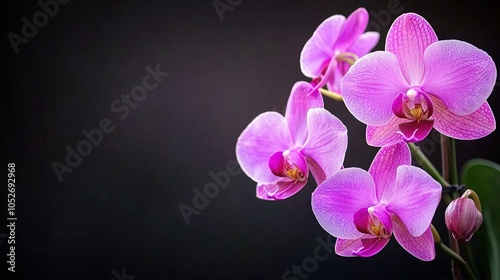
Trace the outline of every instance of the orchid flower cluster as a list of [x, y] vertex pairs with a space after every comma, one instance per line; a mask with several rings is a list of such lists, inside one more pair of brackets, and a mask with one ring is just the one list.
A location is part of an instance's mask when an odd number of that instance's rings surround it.
[[[336, 14], [322, 22], [305, 45], [300, 56], [300, 66], [304, 75], [311, 78], [311, 82], [299, 81], [292, 88], [284, 116], [276, 112], [265, 112], [255, 118], [243, 131], [236, 144], [237, 159], [243, 171], [256, 183], [256, 197], [265, 200], [280, 200], [287, 199], [301, 190], [312, 176], [318, 186], [312, 194], [312, 210], [322, 228], [336, 238], [335, 252], [342, 257], [369, 257], [381, 251], [393, 235], [397, 242], [410, 254], [423, 261], [432, 261], [435, 257], [435, 244], [442, 244], [439, 235], [431, 223], [441, 199], [449, 204], [445, 214], [446, 227], [458, 241], [468, 241], [481, 225], [482, 217], [479, 199], [469, 188], [460, 199], [449, 195], [451, 189], [460, 189], [452, 185], [430, 166], [419, 168], [411, 164], [412, 154], [418, 159], [427, 159], [414, 143], [423, 140], [433, 128], [442, 134], [443, 139], [473, 140], [487, 136], [496, 129], [495, 118], [486, 98], [492, 93], [496, 80], [496, 67], [491, 57], [479, 48], [460, 40], [439, 40], [430, 24], [420, 15], [413, 13], [402, 14], [394, 21], [388, 32], [384, 51], [370, 52], [378, 42], [380, 35], [376, 32], [365, 32], [368, 22], [368, 11], [360, 7], [348, 17]], [[337, 117], [324, 108], [323, 95], [344, 101], [346, 107], [355, 118], [366, 125], [366, 141], [369, 146], [380, 147], [368, 171], [359, 168], [343, 166], [348, 140], [347, 128]]]

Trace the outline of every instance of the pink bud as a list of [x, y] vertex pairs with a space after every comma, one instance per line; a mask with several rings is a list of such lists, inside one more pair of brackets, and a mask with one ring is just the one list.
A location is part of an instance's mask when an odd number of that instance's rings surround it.
[[473, 200], [466, 197], [462, 197], [452, 201], [448, 206], [445, 212], [445, 222], [448, 229], [452, 234], [454, 238], [460, 241], [469, 241], [482, 223], [483, 219], [481, 212], [477, 209], [475, 204]]

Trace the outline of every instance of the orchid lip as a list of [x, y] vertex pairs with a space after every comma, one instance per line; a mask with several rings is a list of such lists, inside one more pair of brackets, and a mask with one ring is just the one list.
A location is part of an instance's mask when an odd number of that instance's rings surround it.
[[410, 142], [417, 142], [423, 140], [429, 133], [433, 127], [434, 121], [431, 117], [433, 113], [433, 105], [431, 100], [427, 94], [423, 92], [417, 87], [409, 88], [406, 93], [401, 93], [397, 95], [392, 104], [392, 109], [395, 115], [400, 118], [409, 120], [411, 122], [405, 122], [399, 125], [399, 129], [398, 133], [402, 134], [405, 141]]

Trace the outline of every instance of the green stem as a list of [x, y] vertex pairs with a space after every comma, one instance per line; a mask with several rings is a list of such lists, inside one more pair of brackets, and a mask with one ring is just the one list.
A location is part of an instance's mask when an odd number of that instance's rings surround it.
[[458, 176], [456, 156], [456, 149], [455, 140], [446, 136], [442, 135], [441, 136], [442, 150], [443, 170], [445, 179], [449, 180], [452, 185], [458, 184]]
[[459, 255], [454, 251], [442, 243], [442, 240], [440, 236], [435, 227], [431, 224], [430, 227], [435, 244], [456, 263], [460, 264], [465, 270], [470, 278], [470, 280], [477, 280], [477, 278], [468, 263]]
[[475, 263], [474, 255], [473, 250], [471, 247], [472, 245], [469, 241], [462, 245], [464, 245], [466, 251], [468, 263], [474, 273], [478, 274], [477, 266]]
[[437, 243], [437, 245], [439, 248], [453, 260], [459, 264], [460, 264], [463, 269], [464, 267], [464, 269], [471, 280], [477, 280], [477, 278], [468, 264], [462, 257], [441, 242]]
[[[441, 148], [442, 170], [442, 174], [445, 180], [449, 181], [455, 185], [458, 183], [458, 177], [457, 173], [455, 145], [454, 140], [446, 136], [441, 134]], [[451, 266], [452, 274], [454, 280], [462, 280], [462, 275], [461, 270], [455, 259], [452, 259]], [[448, 232], [448, 236], [450, 241], [450, 248], [456, 255], [460, 256], [460, 248], [459, 244], [457, 240], [453, 238], [451, 232]], [[452, 200], [458, 197], [457, 193], [452, 193], [443, 195], [443, 199], [445, 200], [447, 204]]]
[[[452, 275], [454, 280], [462, 280], [462, 273], [459, 264], [456, 260], [452, 258], [451, 265], [451, 269]], [[448, 232], [448, 235], [450, 246], [448, 249], [453, 252], [458, 256], [460, 256], [460, 247], [458, 241], [452, 236], [451, 232]]]
[[320, 88], [319, 91], [324, 95], [333, 99], [337, 101], [343, 101], [343, 99], [341, 95], [335, 92], [330, 91], [323, 88]]
[[338, 61], [342, 61], [347, 63], [351, 66], [359, 59], [357, 55], [354, 53], [349, 52], [345, 52], [336, 56], [335, 59]]
[[412, 143], [408, 143], [412, 154], [422, 168], [427, 171], [430, 175], [442, 185], [442, 187], [449, 187], [450, 185], [441, 175], [431, 162], [427, 157], [416, 144]]
[[[455, 185], [459, 184], [457, 163], [456, 156], [456, 148], [455, 139], [447, 137], [448, 136], [441, 135], [443, 169], [444, 177], [449, 180], [451, 184]], [[472, 252], [471, 243], [461, 244], [464, 246], [460, 246], [459, 242], [453, 238], [451, 234], [449, 234], [450, 240], [450, 248], [460, 255], [460, 251], [465, 252], [466, 258], [470, 264], [469, 268], [470, 267], [475, 268], [474, 257]], [[459, 196], [457, 193], [453, 193], [453, 194], [445, 196], [448, 199], [455, 199]], [[481, 208], [479, 201], [475, 192], [473, 199], [475, 202], [477, 207]], [[458, 270], [456, 263], [454, 268]], [[470, 193], [471, 189], [466, 192]], [[478, 201], [479, 205], [477, 204], [476, 201]]]

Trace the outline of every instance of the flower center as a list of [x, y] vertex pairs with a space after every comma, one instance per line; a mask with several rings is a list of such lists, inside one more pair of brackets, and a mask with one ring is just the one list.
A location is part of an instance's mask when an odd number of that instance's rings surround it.
[[288, 178], [296, 182], [303, 182], [307, 180], [308, 170], [307, 162], [305, 158], [295, 149], [290, 150], [286, 150], [282, 152], [277, 152], [272, 155], [269, 160], [269, 166], [273, 174], [277, 176], [282, 177]]
[[432, 102], [426, 93], [422, 92], [417, 88], [411, 88], [405, 93], [401, 93], [394, 99], [392, 108], [396, 116], [419, 122], [423, 120], [427, 120], [432, 115], [433, 109]]
[[390, 236], [389, 232], [385, 229], [384, 225], [376, 217], [372, 217], [369, 221], [368, 229], [369, 233], [376, 236], [380, 238], [389, 238]]
[[283, 174], [286, 174], [287, 177], [295, 181], [295, 182], [299, 181], [302, 182], [306, 180], [307, 179], [305, 175], [300, 169], [290, 156], [290, 152], [291, 151], [287, 150], [283, 152], [284, 163], [283, 166]]
[[367, 208], [363, 208], [357, 211], [354, 216], [354, 222], [358, 231], [375, 236], [379, 238], [390, 238], [392, 231], [392, 224], [390, 216], [383, 208], [381, 205], [371, 207]]
[[415, 104], [415, 107], [413, 109], [409, 109], [409, 113], [413, 116], [412, 117], [418, 120], [420, 120], [423, 114], [427, 113], [427, 111], [424, 111], [421, 104]]

